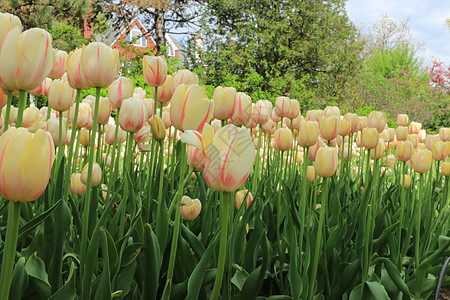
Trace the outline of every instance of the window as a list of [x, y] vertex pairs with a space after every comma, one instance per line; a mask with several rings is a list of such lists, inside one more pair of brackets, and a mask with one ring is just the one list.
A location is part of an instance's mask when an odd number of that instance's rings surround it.
[[132, 44], [131, 43], [136, 46], [145, 47], [147, 47], [147, 39], [145, 35], [137, 25], [135, 25], [129, 32], [126, 37], [126, 41], [128, 44]]
[[175, 54], [172, 46], [169, 45], [167, 50], [168, 54], [168, 56], [173, 57], [175, 56]]

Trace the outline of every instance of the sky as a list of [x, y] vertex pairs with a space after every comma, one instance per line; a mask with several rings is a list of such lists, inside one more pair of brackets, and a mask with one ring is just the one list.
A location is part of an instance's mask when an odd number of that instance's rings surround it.
[[443, 62], [446, 67], [450, 67], [450, 32], [448, 28], [445, 24], [445, 20], [450, 17], [450, 0], [347, 0], [346, 7], [349, 18], [358, 26], [366, 30], [379, 19], [384, 12], [392, 19], [398, 21], [410, 18], [408, 23], [412, 36], [415, 41], [424, 43], [424, 51], [418, 54], [424, 58], [424, 66], [431, 66], [433, 60], [439, 60]]

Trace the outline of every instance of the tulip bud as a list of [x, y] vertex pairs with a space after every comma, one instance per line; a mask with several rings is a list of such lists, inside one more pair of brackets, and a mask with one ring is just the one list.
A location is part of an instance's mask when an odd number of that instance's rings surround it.
[[448, 177], [450, 174], [450, 162], [445, 162], [441, 164], [440, 173], [445, 176]]
[[201, 203], [199, 199], [191, 199], [191, 198], [187, 196], [183, 196], [182, 199], [181, 213], [183, 220], [191, 221], [196, 219], [200, 213], [202, 207]]
[[85, 184], [81, 182], [81, 173], [73, 173], [71, 176], [70, 183], [70, 187], [72, 192], [77, 195], [81, 195], [85, 193], [86, 189], [86, 185]]
[[363, 128], [362, 133], [362, 145], [367, 149], [374, 149], [377, 145], [379, 140], [378, 137], [378, 132], [376, 128]]
[[417, 173], [425, 173], [430, 169], [432, 161], [432, 153], [430, 150], [424, 149], [417, 149], [412, 156], [412, 165], [414, 169]]
[[274, 140], [275, 138], [275, 146], [278, 150], [282, 151], [286, 151], [290, 149], [292, 146], [293, 142], [293, 138], [292, 131], [286, 128], [278, 128], [275, 133]]
[[237, 210], [239, 210], [245, 198], [247, 199], [247, 206], [248, 208], [252, 201], [252, 194], [246, 190], [239, 190], [241, 191], [237, 191], [235, 197], [235, 206]]
[[331, 147], [323, 148], [318, 149], [315, 159], [314, 164], [315, 170], [317, 174], [322, 177], [327, 178], [333, 176], [338, 166], [338, 154], [336, 149]]
[[108, 88], [108, 97], [110, 101], [112, 106], [115, 108], [120, 108], [123, 100], [127, 99], [132, 97], [133, 93], [133, 83], [131, 79], [123, 77], [118, 77]]
[[124, 131], [131, 132], [136, 132], [140, 130], [143, 126], [146, 120], [147, 113], [144, 105], [141, 99], [134, 97], [136, 98], [130, 98], [123, 100], [121, 108], [119, 112], [119, 122], [120, 126]]
[[57, 79], [61, 78], [66, 71], [66, 61], [68, 56], [67, 52], [60, 50], [56, 49], [52, 49], [54, 50], [54, 56], [55, 58], [53, 66], [50, 73], [48, 77], [52, 79]]
[[79, 140], [80, 144], [84, 147], [89, 147], [90, 143], [90, 131], [88, 129], [82, 128], [81, 129], [79, 135]]
[[[92, 186], [96, 186], [101, 183], [102, 171], [98, 163], [94, 162], [93, 164], [92, 175], [92, 181], [91, 179]], [[80, 179], [83, 184], [87, 185], [88, 175], [88, 170], [89, 164], [86, 164], [82, 170]]]
[[445, 142], [446, 141], [450, 141], [450, 128], [446, 128], [442, 127], [444, 128], [440, 128], [439, 132], [439, 136], [441, 140]]
[[67, 58], [66, 62], [67, 76], [70, 86], [74, 89], [85, 89], [89, 88], [89, 84], [86, 77], [84, 70], [81, 64], [81, 56], [84, 49], [77, 49], [71, 52], [70, 52]]
[[324, 144], [320, 138], [318, 138], [317, 141], [313, 146], [309, 147], [308, 156], [309, 160], [314, 161], [315, 161], [316, 156], [317, 152], [320, 148], [324, 146]]
[[316, 177], [315, 167], [312, 165], [311, 165], [307, 167], [307, 171], [306, 176], [307, 180], [312, 183], [316, 180], [317, 176]]
[[300, 104], [298, 100], [294, 99], [290, 99], [290, 109], [287, 114], [286, 117], [290, 119], [293, 119], [297, 117], [300, 113]]
[[409, 188], [411, 184], [411, 176], [408, 174], [404, 174], [406, 175], [401, 175], [400, 180], [400, 185], [404, 187], [405, 188]]
[[411, 157], [414, 149], [412, 143], [409, 141], [399, 141], [397, 145], [396, 152], [397, 159], [400, 161], [408, 161]]
[[397, 125], [400, 126], [407, 126], [409, 119], [408, 115], [404, 114], [399, 114], [397, 117]]
[[252, 117], [255, 123], [259, 124], [263, 124], [267, 122], [269, 120], [273, 107], [271, 102], [267, 100], [258, 100], [254, 106], [253, 108]]
[[86, 79], [90, 87], [95, 87], [106, 88], [113, 82], [117, 75], [120, 67], [119, 52], [117, 49], [113, 49], [109, 46], [100, 42], [93, 42], [87, 46], [83, 46], [81, 57], [81, 65], [84, 70]]
[[23, 127], [19, 128], [11, 127], [0, 136], [0, 151], [2, 154], [0, 157], [0, 194], [5, 198], [14, 202], [25, 202], [32, 201], [40, 197], [47, 187], [55, 155], [53, 141], [50, 135], [42, 130], [38, 130], [33, 134]]
[[385, 129], [386, 125], [386, 117], [385, 113], [376, 111], [373, 111], [369, 114], [368, 119], [368, 127], [377, 129], [378, 133], [380, 133]]
[[[110, 102], [108, 98], [106, 97], [100, 97], [99, 101], [98, 116], [98, 124], [101, 125], [106, 125], [108, 122], [111, 115], [112, 107]], [[94, 112], [95, 105], [95, 101], [91, 103], [91, 111]], [[93, 119], [93, 115], [92, 113], [92, 117]]]
[[238, 126], [245, 125], [251, 120], [252, 110], [252, 101], [250, 97], [244, 93], [240, 92], [238, 94], [237, 92], [236, 106], [234, 112], [234, 113], [231, 119], [234, 125]]
[[158, 141], [162, 141], [165, 139], [166, 135], [166, 129], [162, 120], [158, 115], [156, 115], [152, 117], [151, 129], [153, 138]]
[[166, 60], [164, 56], [153, 56], [145, 55], [143, 59], [143, 70], [145, 82], [150, 86], [154, 87], [163, 85], [164, 81], [166, 80], [168, 68]]

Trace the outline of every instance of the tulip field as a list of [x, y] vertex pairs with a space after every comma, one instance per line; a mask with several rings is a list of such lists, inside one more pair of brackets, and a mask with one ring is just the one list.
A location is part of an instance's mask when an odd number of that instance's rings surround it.
[[[269, 299], [273, 300], [296, 299], [433, 299], [439, 289], [450, 286], [450, 271], [442, 271], [450, 254], [450, 128], [442, 128], [437, 132], [428, 132], [404, 114], [396, 115], [397, 125], [389, 129], [384, 112], [374, 111], [363, 117], [331, 105], [319, 110], [301, 111], [301, 101], [274, 94], [275, 101], [253, 99], [231, 87], [217, 87], [210, 100], [195, 73], [183, 69], [169, 75], [165, 56], [144, 56], [142, 77], [152, 93], [134, 86], [132, 79], [120, 76], [119, 51], [99, 42], [92, 43], [69, 53], [52, 48], [52, 38], [46, 30], [35, 28], [22, 32], [19, 18], [0, 13], [0, 174], [0, 299]], [[48, 101], [47, 107], [37, 108], [27, 99], [43, 95]], [[95, 91], [94, 95], [81, 96], [86, 88]]]

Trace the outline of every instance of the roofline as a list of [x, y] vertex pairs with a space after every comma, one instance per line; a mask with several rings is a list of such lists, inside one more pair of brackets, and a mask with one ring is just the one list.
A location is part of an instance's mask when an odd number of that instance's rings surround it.
[[145, 34], [147, 34], [150, 38], [154, 45], [156, 45], [156, 43], [145, 26], [144, 26], [138, 18], [139, 17], [136, 17], [132, 19], [125, 28], [115, 39], [111, 44], [110, 46], [114, 45], [121, 36], [129, 29], [131, 24], [136, 20], [141, 26], [145, 31], [144, 35]]

